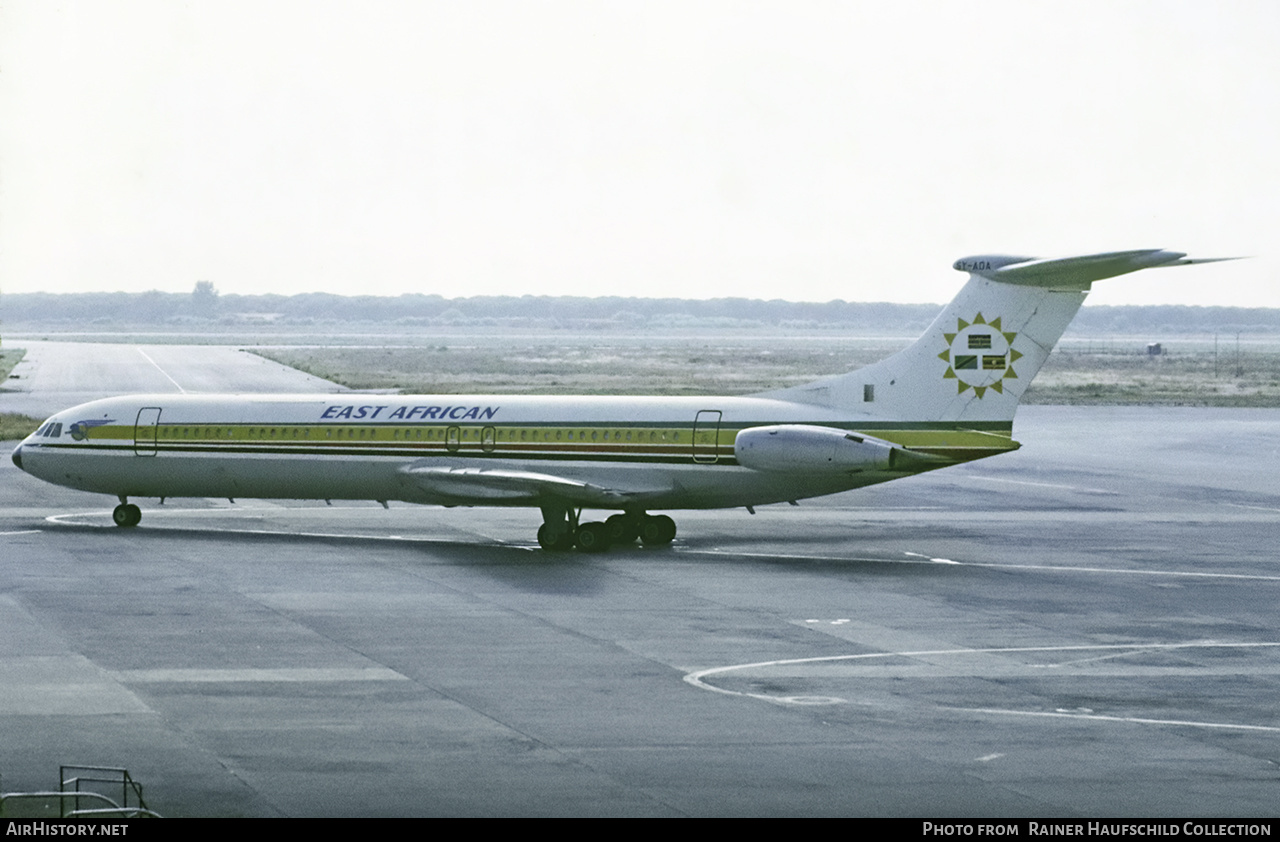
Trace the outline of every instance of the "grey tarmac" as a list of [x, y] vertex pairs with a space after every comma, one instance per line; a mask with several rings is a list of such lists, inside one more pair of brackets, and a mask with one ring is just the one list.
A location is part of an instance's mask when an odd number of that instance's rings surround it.
[[[128, 531], [111, 526], [112, 499], [49, 486], [0, 462], [0, 790], [50, 789], [61, 763], [125, 766], [145, 787], [149, 806], [171, 816], [690, 815], [1027, 816], [1274, 816], [1280, 773], [1280, 553], [1280, 412], [1269, 410], [1023, 407], [1014, 428], [1023, 450], [989, 460], [815, 501], [743, 511], [673, 512], [681, 531], [670, 548], [615, 548], [602, 555], [543, 552], [530, 542], [539, 514], [517, 510], [213, 500], [141, 500], [143, 525]], [[58, 393], [29, 392], [33, 401], [121, 388], [112, 371], [172, 376], [172, 387], [196, 392], [204, 357], [143, 357], [124, 345], [122, 357], [93, 382], [62, 378]], [[256, 358], [230, 351], [214, 364], [247, 378]]]

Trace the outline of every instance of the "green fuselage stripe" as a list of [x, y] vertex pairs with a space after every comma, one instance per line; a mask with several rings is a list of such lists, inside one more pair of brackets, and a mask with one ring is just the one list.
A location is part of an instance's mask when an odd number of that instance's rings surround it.
[[[169, 423], [151, 427], [110, 424], [89, 429], [79, 443], [41, 442], [47, 446], [81, 449], [144, 450], [158, 453], [327, 455], [404, 457], [457, 456], [500, 458], [684, 463], [690, 460], [734, 465], [734, 441], [739, 430], [762, 424], [677, 425], [655, 422], [578, 425], [550, 422], [522, 424], [325, 424]], [[909, 449], [963, 461], [1015, 449], [1008, 421], [964, 425], [934, 422], [840, 424], [841, 428], [880, 438]], [[829, 423], [814, 422], [818, 426], [833, 426]]]

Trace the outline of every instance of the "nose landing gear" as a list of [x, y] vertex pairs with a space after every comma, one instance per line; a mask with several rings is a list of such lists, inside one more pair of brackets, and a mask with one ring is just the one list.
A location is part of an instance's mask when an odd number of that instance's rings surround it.
[[142, 515], [140, 508], [133, 504], [128, 503], [126, 497], [122, 495], [120, 498], [120, 504], [113, 510], [112, 517], [114, 522], [117, 527], [125, 528], [134, 527], [140, 522]]

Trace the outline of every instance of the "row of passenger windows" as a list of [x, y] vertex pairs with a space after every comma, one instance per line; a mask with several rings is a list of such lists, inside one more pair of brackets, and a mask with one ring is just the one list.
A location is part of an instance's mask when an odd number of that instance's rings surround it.
[[678, 431], [664, 430], [607, 430], [523, 429], [497, 429], [495, 435], [496, 442], [566, 441], [589, 442], [677, 442], [681, 440], [681, 435]]
[[219, 438], [223, 437], [228, 438], [233, 437], [234, 427], [173, 427], [157, 427], [157, 438], [184, 439], [190, 438], [203, 439]]
[[[328, 427], [323, 430], [325, 439], [347, 439], [421, 441], [443, 441], [454, 438], [461, 441], [526, 442], [553, 441], [576, 442], [682, 442], [681, 432], [673, 430], [606, 430], [538, 429], [460, 428], [404, 428]], [[167, 439], [205, 439], [234, 438], [236, 427], [189, 427], [166, 426], [157, 428], [157, 437]], [[312, 427], [243, 427], [244, 437], [256, 440], [312, 440]]]

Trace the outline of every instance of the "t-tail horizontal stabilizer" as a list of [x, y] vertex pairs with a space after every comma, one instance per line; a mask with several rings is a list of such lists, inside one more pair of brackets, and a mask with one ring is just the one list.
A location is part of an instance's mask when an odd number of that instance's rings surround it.
[[968, 282], [917, 342], [886, 360], [851, 373], [764, 395], [773, 398], [830, 407], [865, 415], [868, 419], [902, 423], [972, 421], [977, 429], [993, 430], [1012, 421], [1017, 404], [1084, 300], [1094, 281], [1144, 269], [1233, 259], [1190, 259], [1183, 253], [1158, 248], [1049, 259], [1004, 255], [980, 255], [957, 260], [953, 268], [970, 273]]
[[1191, 259], [1184, 253], [1158, 249], [1139, 250], [1103, 253], [1076, 257], [1041, 259], [1000, 255], [983, 255], [959, 259], [952, 267], [958, 270], [968, 272], [972, 275], [1008, 284], [1076, 290], [1088, 290], [1092, 282], [1149, 268], [1227, 261], [1239, 258], [1213, 258]]

